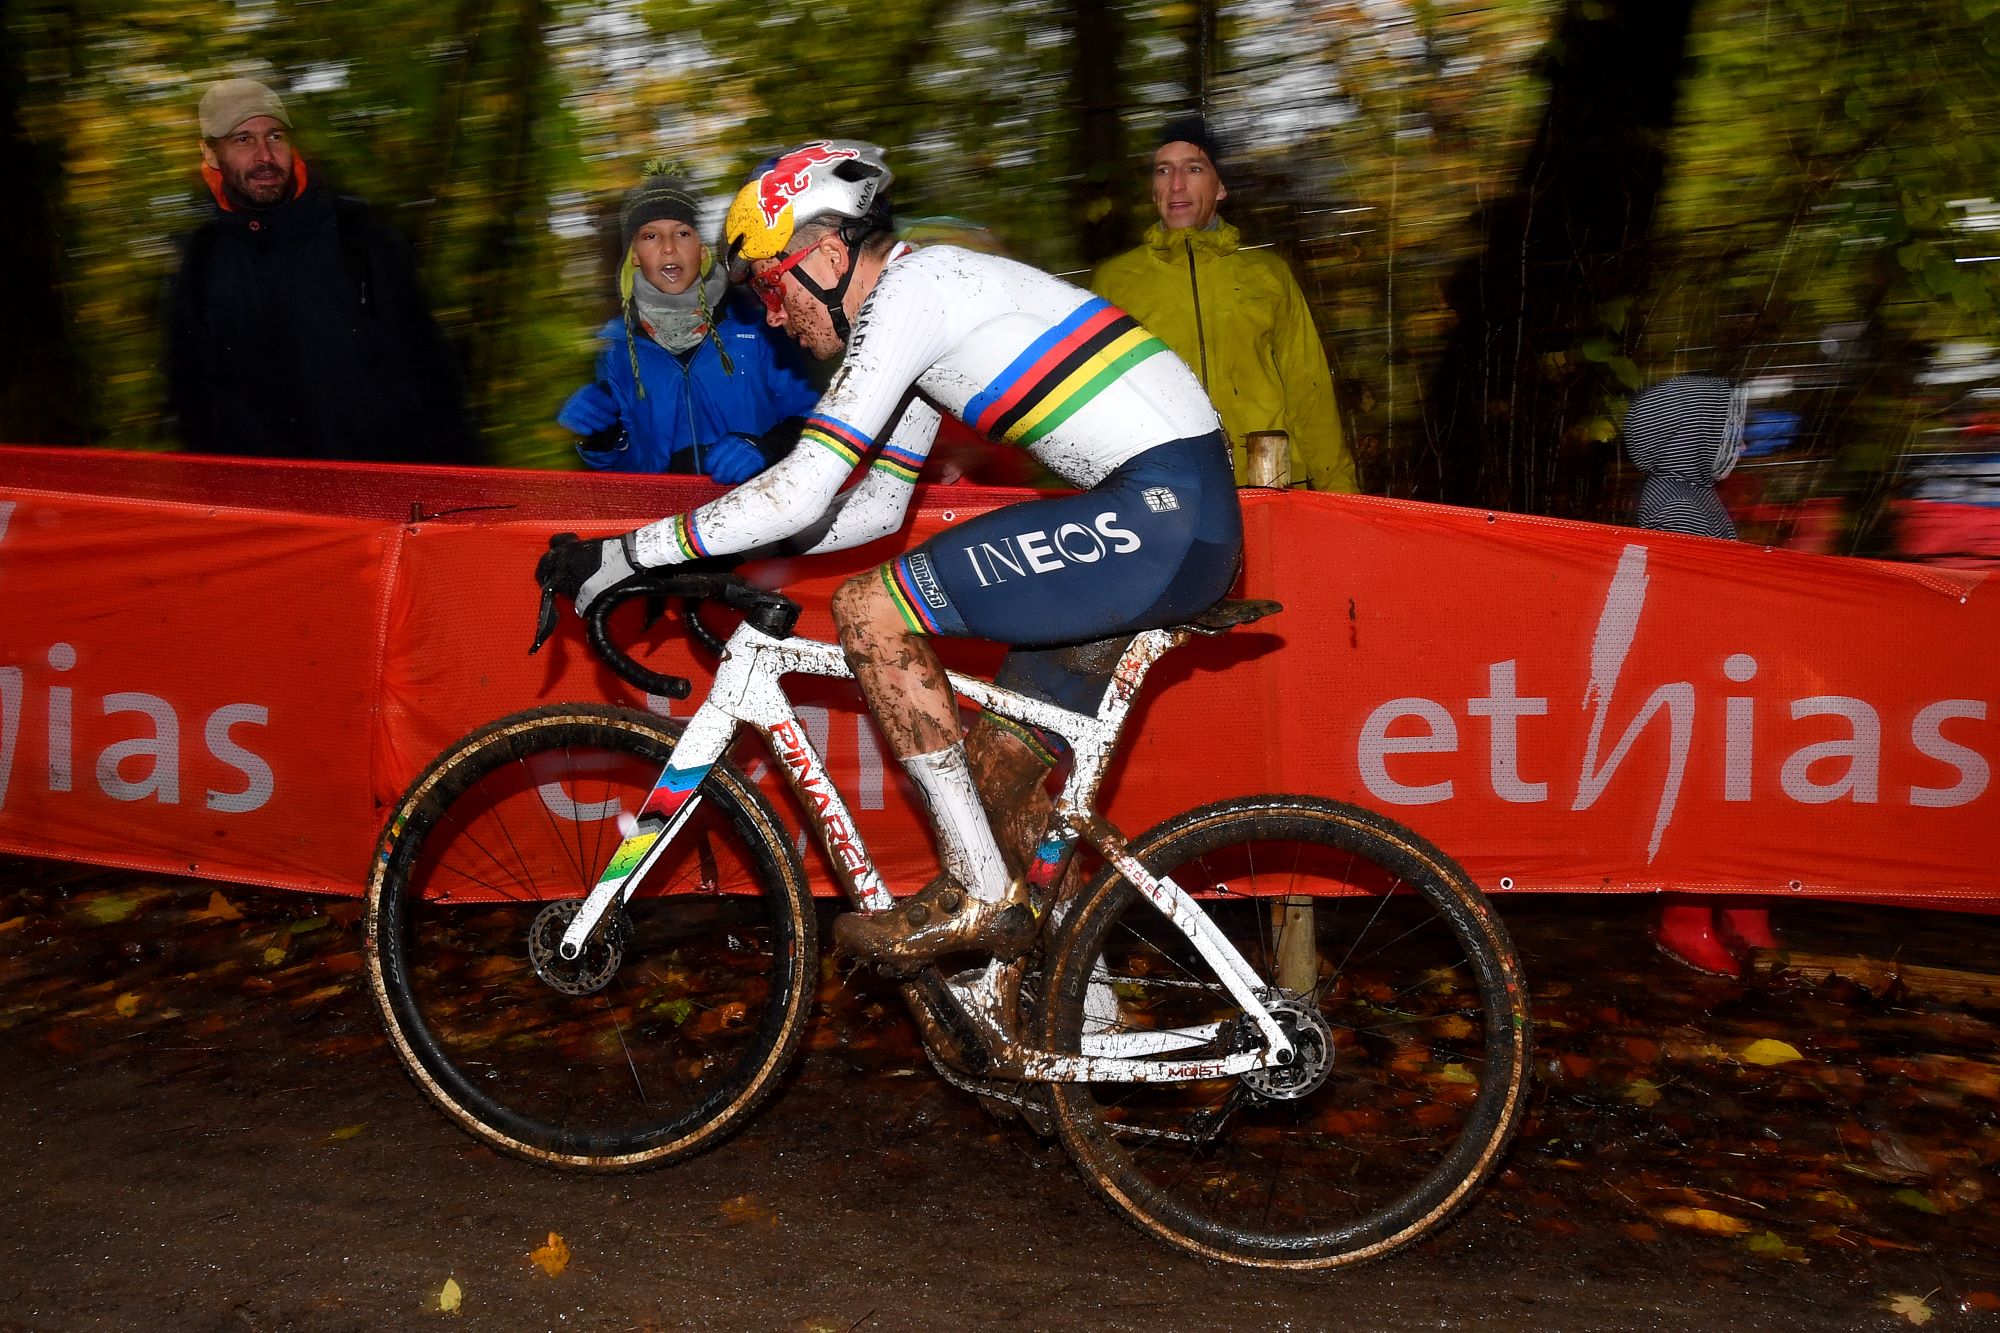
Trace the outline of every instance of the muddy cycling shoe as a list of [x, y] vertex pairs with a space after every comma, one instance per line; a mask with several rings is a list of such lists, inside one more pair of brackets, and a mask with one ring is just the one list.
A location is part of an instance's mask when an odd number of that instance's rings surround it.
[[1002, 900], [990, 903], [974, 898], [948, 876], [942, 874], [917, 894], [884, 910], [844, 913], [834, 923], [834, 945], [843, 953], [875, 962], [884, 975], [908, 976], [941, 955], [976, 950], [1010, 962], [1030, 947], [1039, 928], [1023, 878], [1012, 879]]

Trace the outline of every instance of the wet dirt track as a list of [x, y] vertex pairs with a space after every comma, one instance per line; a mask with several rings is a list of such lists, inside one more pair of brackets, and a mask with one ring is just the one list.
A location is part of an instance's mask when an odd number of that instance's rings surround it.
[[[1304, 1280], [1208, 1265], [1153, 1244], [1102, 1208], [1055, 1147], [994, 1119], [922, 1068], [891, 993], [860, 977], [827, 976], [806, 1060], [776, 1102], [718, 1151], [657, 1173], [570, 1177], [503, 1158], [476, 1144], [425, 1103], [394, 1061], [364, 991], [355, 904], [21, 862], [0, 866], [0, 1330], [469, 1328], [886, 1330], [942, 1327], [1144, 1329], [1883, 1329], [1999, 1327], [2000, 1012], [1796, 980], [1739, 985], [1678, 970], [1646, 945], [1642, 902], [1505, 902], [1535, 992], [1539, 1042], [1532, 1116], [1503, 1176], [1444, 1232], [1384, 1262]], [[1793, 947], [2000, 973], [2000, 920], [1788, 902], [1777, 916]], [[554, 1232], [569, 1254], [553, 1277], [528, 1259]], [[456, 1316], [437, 1308], [448, 1279], [462, 1295]]]

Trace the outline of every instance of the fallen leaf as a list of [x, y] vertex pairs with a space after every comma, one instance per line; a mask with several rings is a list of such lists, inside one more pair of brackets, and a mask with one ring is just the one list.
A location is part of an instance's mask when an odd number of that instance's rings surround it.
[[748, 1195], [740, 1195], [724, 1202], [720, 1208], [725, 1221], [731, 1224], [756, 1223], [775, 1225], [776, 1219], [775, 1214]]
[[454, 1279], [448, 1278], [438, 1294], [438, 1308], [442, 1313], [460, 1314], [463, 1294], [461, 1287]]
[[0, 935], [23, 926], [28, 922], [29, 918], [25, 915], [16, 917], [0, 922]]
[[280, 946], [272, 946], [265, 949], [262, 956], [264, 962], [268, 965], [274, 965], [283, 961], [286, 956], [286, 949]]
[[1913, 1295], [1902, 1294], [1891, 1296], [1886, 1304], [1890, 1313], [1903, 1317], [1914, 1325], [1922, 1326], [1933, 1317], [1934, 1312], [1928, 1305], [1925, 1298]]
[[1662, 1095], [1656, 1085], [1643, 1077], [1630, 1081], [1625, 1090], [1626, 1099], [1641, 1107], [1651, 1107], [1660, 1101]]
[[295, 935], [307, 933], [321, 929], [331, 924], [330, 919], [325, 916], [317, 916], [292, 922], [287, 928], [290, 934]]
[[1932, 1215], [1939, 1215], [1941, 1210], [1931, 1199], [1921, 1192], [1913, 1188], [1905, 1187], [1895, 1193], [1892, 1197], [1894, 1201], [1921, 1212]]
[[1451, 1084], [1476, 1085], [1478, 1079], [1463, 1064], [1454, 1062], [1447, 1064], [1435, 1075], [1440, 1082]]
[[1706, 1208], [1675, 1207], [1664, 1210], [1659, 1216], [1659, 1220], [1674, 1225], [1717, 1235], [1738, 1235], [1752, 1230], [1750, 1224], [1737, 1217]]
[[1803, 1249], [1789, 1244], [1774, 1232], [1766, 1231], [1745, 1238], [1744, 1244], [1750, 1251], [1763, 1257], [1778, 1259], [1799, 1263], [1809, 1263]]
[[220, 891], [213, 891], [206, 906], [190, 914], [190, 920], [203, 920], [220, 922], [237, 921], [242, 919], [242, 915]]
[[1791, 1044], [1771, 1038], [1761, 1038], [1748, 1044], [1740, 1053], [1740, 1058], [1748, 1063], [1763, 1066], [1774, 1066], [1803, 1059], [1801, 1052]]
[[564, 1271], [570, 1260], [570, 1252], [562, 1237], [551, 1230], [545, 1243], [530, 1253], [528, 1258], [548, 1276], [554, 1278]]
[[128, 992], [118, 996], [114, 1003], [114, 1008], [119, 1017], [130, 1018], [136, 1016], [141, 1004], [140, 998], [136, 993]]
[[1964, 1294], [1961, 1300], [1961, 1310], [1967, 1313], [1976, 1312], [2000, 1312], [2000, 1293], [1985, 1291], [1972, 1291]]
[[329, 1139], [333, 1141], [344, 1141], [352, 1139], [361, 1134], [366, 1129], [366, 1122], [358, 1124], [337, 1128], [329, 1133]]
[[136, 893], [102, 894], [94, 896], [85, 903], [83, 909], [85, 915], [98, 924], [112, 924], [125, 920], [140, 906], [143, 900], [143, 895]]

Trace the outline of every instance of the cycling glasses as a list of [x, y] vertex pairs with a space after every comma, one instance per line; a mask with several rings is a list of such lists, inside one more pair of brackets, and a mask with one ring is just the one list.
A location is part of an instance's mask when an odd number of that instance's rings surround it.
[[762, 272], [752, 271], [748, 279], [749, 286], [762, 300], [768, 311], [773, 315], [781, 314], [783, 309], [782, 290], [782, 277], [787, 271], [801, 263], [814, 250], [814, 246], [807, 246], [778, 262], [775, 266]]

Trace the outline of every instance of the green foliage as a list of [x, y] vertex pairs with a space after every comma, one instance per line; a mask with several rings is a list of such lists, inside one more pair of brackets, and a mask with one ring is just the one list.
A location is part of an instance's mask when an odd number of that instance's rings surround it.
[[[301, 150], [346, 192], [368, 196], [415, 244], [438, 315], [465, 355], [474, 406], [499, 461], [573, 465], [553, 410], [589, 370], [592, 332], [611, 306], [613, 246], [598, 227], [649, 158], [682, 161], [719, 205], [752, 164], [782, 145], [818, 134], [873, 138], [889, 148], [904, 214], [952, 214], [985, 224], [1014, 255], [1059, 272], [1080, 267], [1071, 149], [1080, 110], [1096, 94], [1070, 67], [1080, 1], [825, 0], [810, 7], [697, 0], [458, 0], [442, 7], [297, 0], [4, 0], [4, 39], [24, 84], [26, 130], [62, 171], [63, 277], [72, 337], [92, 371], [97, 438], [125, 447], [172, 447], [162, 410], [158, 292], [176, 257], [172, 241], [203, 216], [193, 105], [207, 80], [247, 74], [278, 86], [294, 112]], [[1587, 374], [1617, 393], [1683, 369], [1761, 370], [1833, 324], [1861, 324], [1907, 384], [1929, 348], [1946, 339], [2000, 339], [2000, 263], [1975, 263], [2000, 237], [1970, 229], [1968, 202], [1993, 196], [2000, 153], [2000, 0], [1719, 0], [1703, 7], [1671, 152], [1652, 286], [1602, 301], [1575, 345], [1539, 363], [1550, 377]], [[1511, 187], [1552, 77], [1561, 78], [1555, 0], [1432, 0], [1392, 12], [1360, 0], [1125, 1], [1124, 115], [1133, 148], [1208, 75], [1208, 107], [1232, 142], [1227, 213], [1254, 243], [1278, 243], [1295, 263], [1331, 350], [1350, 436], [1371, 489], [1408, 492], [1429, 377], [1454, 324], [1442, 280], [1479, 247], [1475, 211]], [[1895, 387], [1856, 408], [1854, 456], [1878, 457], [1908, 436]], [[1138, 225], [1152, 221], [1142, 157], [1084, 168], [1113, 185]], [[1607, 439], [1606, 415], [1575, 424], [1583, 439]]]

